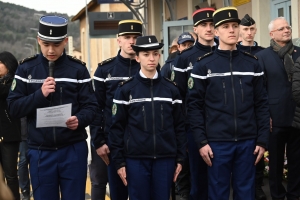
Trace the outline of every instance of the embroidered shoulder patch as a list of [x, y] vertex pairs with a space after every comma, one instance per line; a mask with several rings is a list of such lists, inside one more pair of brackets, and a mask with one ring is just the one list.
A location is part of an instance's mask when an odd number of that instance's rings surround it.
[[23, 59], [24, 60], [19, 61], [19, 64], [23, 64], [25, 62], [33, 59], [37, 57], [39, 55], [35, 54], [37, 55], [33, 55]]
[[194, 84], [193, 78], [191, 76], [188, 80], [188, 88], [191, 89], [193, 88]]
[[85, 66], [86, 64], [86, 63], [80, 60], [73, 56], [67, 55], [69, 59], [70, 59]]
[[13, 91], [15, 89], [16, 85], [16, 79], [14, 79], [11, 86], [11, 91]]
[[170, 81], [174, 81], [175, 77], [175, 72], [176, 71], [172, 70], [170, 79], [172, 80]]
[[112, 57], [112, 58], [107, 59], [101, 62], [99, 65], [103, 65], [108, 63], [114, 60], [116, 57]]
[[213, 54], [213, 52], [208, 52], [210, 53], [207, 53], [202, 56], [198, 57], [197, 61], [198, 59], [198, 61], [204, 58]]
[[117, 104], [115, 102], [112, 107], [112, 115], [116, 115], [117, 111]]

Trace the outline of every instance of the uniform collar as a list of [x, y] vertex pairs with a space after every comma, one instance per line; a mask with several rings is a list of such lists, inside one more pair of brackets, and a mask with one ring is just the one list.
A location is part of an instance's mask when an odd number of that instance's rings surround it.
[[230, 51], [228, 50], [222, 50], [218, 48], [218, 49], [215, 50], [216, 53], [221, 56], [224, 57], [230, 58], [230, 56], [235, 57], [239, 55], [239, 51], [238, 49]]
[[121, 50], [119, 50], [117, 57], [119, 61], [123, 63], [123, 64], [127, 66], [131, 66], [137, 64], [137, 61], [135, 59], [125, 58], [120, 55]]
[[[142, 78], [147, 78], [140, 69], [139, 73]], [[157, 79], [158, 77], [158, 73], [157, 70], [153, 78], [151, 79]]]
[[[61, 64], [66, 57], [65, 49], [62, 54], [58, 59], [54, 61], [55, 65], [57, 65]], [[49, 60], [45, 57], [44, 56], [41, 51], [40, 55], [42, 56], [40, 56], [42, 60], [42, 62], [48, 66]]]

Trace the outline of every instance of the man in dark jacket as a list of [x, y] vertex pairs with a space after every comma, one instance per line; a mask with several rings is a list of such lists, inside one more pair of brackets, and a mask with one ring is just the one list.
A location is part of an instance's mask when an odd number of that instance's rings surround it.
[[247, 14], [241, 19], [240, 30], [240, 35], [241, 41], [238, 43], [239, 47], [238, 45], [239, 50], [248, 52], [254, 55], [265, 48], [259, 46], [257, 42], [254, 41], [254, 38], [256, 34], [257, 30], [256, 25], [254, 19]]
[[186, 146], [186, 139], [184, 127], [184, 121], [181, 108], [182, 102], [179, 92], [174, 83], [163, 77], [158, 73], [157, 68], [160, 56], [158, 51], [164, 46], [160, 42], [159, 44], [155, 36], [145, 36], [137, 38], [136, 45], [131, 46], [136, 52], [136, 60], [140, 63], [141, 69], [135, 76], [121, 83], [114, 96], [112, 109], [113, 121], [110, 129], [109, 140], [111, 144], [112, 157], [116, 168], [120, 177], [125, 185], [128, 185], [129, 196], [130, 200], [149, 200], [154, 199], [156, 200], [169, 199], [172, 180], [176, 181], [178, 175], [181, 170], [185, 156]]
[[[184, 103], [183, 104], [183, 115], [186, 116], [186, 107], [187, 81], [194, 64], [197, 60], [197, 58], [201, 56], [214, 50], [216, 45], [212, 15], [215, 9], [211, 8], [203, 8], [195, 11], [193, 14], [194, 31], [197, 35], [197, 40], [193, 46], [184, 50], [178, 55], [174, 61], [174, 67], [172, 67], [171, 80], [177, 84]], [[205, 163], [199, 155], [198, 150], [193, 138], [192, 134], [190, 130], [187, 119], [186, 121], [186, 129], [188, 140], [188, 145], [191, 179], [191, 184], [190, 199], [195, 200], [207, 200], [207, 189], [208, 185], [207, 178], [207, 167]]]
[[215, 33], [219, 38], [219, 48], [213, 52], [199, 59], [192, 71], [188, 84], [189, 88], [188, 107], [188, 120], [201, 156], [208, 166], [209, 194], [209, 199], [216, 200], [224, 200], [229, 199], [231, 180], [234, 193], [234, 199], [239, 200], [251, 200], [255, 199], [255, 166], [262, 157], [268, 144], [269, 114], [266, 90], [263, 84], [263, 73], [256, 59], [253, 55], [239, 51], [236, 47], [236, 43], [238, 39], [240, 21], [235, 7], [226, 7], [215, 11], [213, 15], [215, 29]]
[[20, 199], [18, 179], [17, 168], [17, 164], [19, 148], [19, 144], [21, 140], [20, 120], [10, 115], [8, 111], [6, 99], [13, 81], [13, 78], [18, 65], [16, 58], [9, 52], [4, 51], [0, 53], [0, 163], [3, 169], [7, 185], [10, 189], [14, 195], [15, 199]]
[[[240, 29], [240, 36], [241, 40], [238, 44], [238, 48], [239, 50], [253, 54], [253, 55], [264, 49], [263, 47], [257, 45], [259, 44], [253, 40], [256, 34], [257, 29], [256, 26], [254, 19], [247, 14], [241, 20], [240, 26], [239, 31]], [[255, 194], [256, 200], [266, 200], [266, 196], [263, 190], [262, 189], [264, 174], [265, 165], [264, 163], [264, 159], [261, 159], [257, 165], [256, 166], [255, 187]]]
[[[128, 193], [127, 189], [121, 181], [111, 160], [108, 140], [109, 129], [112, 123], [111, 118], [112, 116], [111, 109], [113, 102], [113, 98], [118, 85], [120, 82], [125, 80], [137, 73], [140, 69], [140, 65], [135, 59], [135, 53], [132, 48], [131, 45], [135, 44], [136, 38], [142, 34], [142, 22], [138, 20], [123, 20], [119, 22], [118, 31], [118, 36], [117, 41], [120, 49], [116, 57], [110, 58], [100, 63], [94, 75], [95, 92], [101, 114], [99, 115], [103, 116], [103, 119], [98, 119], [104, 123], [101, 125], [103, 129], [98, 128], [98, 130], [104, 130], [98, 132], [93, 139], [93, 144], [98, 154], [108, 166], [108, 174], [110, 194], [110, 198], [113, 200], [128, 200]], [[98, 124], [93, 124], [94, 128]]]
[[[85, 198], [85, 191], [87, 172], [87, 158], [88, 150], [86, 141], [87, 135], [85, 127], [89, 125], [94, 119], [97, 107], [97, 102], [95, 97], [89, 72], [83, 62], [65, 54], [65, 47], [68, 41], [67, 34], [67, 19], [63, 17], [49, 15], [41, 17], [39, 23], [38, 41], [41, 48], [41, 53], [21, 61], [16, 73], [8, 98], [9, 110], [12, 116], [20, 118], [26, 116], [28, 121], [28, 157], [30, 165], [30, 177], [32, 182], [33, 194], [35, 200], [43, 200], [74, 199], [81, 200]], [[71, 104], [70, 116], [60, 127], [49, 125], [42, 128], [37, 128], [37, 108], [49, 108], [49, 114], [54, 110], [53, 106], [63, 105], [65, 104]], [[60, 115], [62, 113], [53, 113]]]
[[[264, 71], [265, 76], [270, 108], [270, 129], [269, 164], [270, 168], [269, 175], [270, 192], [273, 199], [285, 199], [285, 197], [289, 200], [300, 198], [300, 144], [300, 135], [298, 130], [292, 126], [295, 113], [296, 104], [292, 96], [292, 87], [294, 63], [300, 55], [300, 48], [293, 45], [291, 38], [292, 36], [292, 28], [282, 16], [271, 21], [268, 28], [271, 39], [269, 47], [262, 51], [256, 54], [259, 62]], [[287, 191], [282, 183], [284, 157], [285, 149], [288, 160], [288, 174]]]

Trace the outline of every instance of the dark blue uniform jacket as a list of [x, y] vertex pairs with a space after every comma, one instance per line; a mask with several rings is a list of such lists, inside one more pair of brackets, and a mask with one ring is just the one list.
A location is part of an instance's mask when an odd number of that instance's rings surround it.
[[[269, 47], [264, 50], [256, 54], [261, 67], [262, 67], [265, 74], [267, 90], [268, 94], [270, 110], [270, 114], [272, 119], [272, 125], [275, 127], [291, 127], [293, 121], [296, 105], [293, 99], [292, 92], [292, 82], [288, 82], [287, 74], [283, 62], [275, 51], [270, 47]], [[300, 48], [295, 46], [294, 47], [294, 52], [292, 53], [292, 57], [295, 62], [300, 55]]]
[[257, 42], [254, 43], [257, 45], [253, 46], [245, 46], [240, 43], [242, 42], [240, 42], [237, 47], [238, 47], [239, 50], [244, 52], [248, 52], [253, 55], [254, 55], [265, 48], [262, 48], [264, 47], [258, 46]]
[[111, 114], [112, 116], [111, 110], [114, 94], [116, 90], [119, 83], [131, 77], [139, 71], [140, 67], [139, 63], [134, 60], [127, 58], [123, 58], [120, 54], [120, 50], [118, 55], [114, 58], [99, 64], [97, 69], [94, 75], [95, 92], [98, 103], [100, 107], [99, 109], [103, 111], [103, 119], [98, 120], [103, 121], [104, 125], [101, 125], [104, 127], [104, 131], [98, 132], [95, 137], [93, 143], [96, 149], [100, 147], [107, 142], [107, 138], [111, 124]]
[[[49, 75], [48, 60], [41, 54], [20, 64], [15, 75], [15, 89], [12, 85], [12, 88], [7, 99], [11, 115], [17, 118], [27, 116], [28, 124], [28, 144], [30, 148], [39, 149], [54, 150], [80, 141], [84, 141], [87, 137], [85, 127], [89, 125], [93, 120], [96, 113], [97, 104], [91, 82], [91, 79], [87, 69], [81, 62], [70, 57], [64, 53], [59, 59], [55, 61], [54, 74], [56, 85], [55, 92], [50, 95], [46, 98], [43, 96], [41, 88], [44, 81]], [[36, 128], [36, 109], [52, 106], [62, 105], [72, 103], [72, 108], [71, 115], [77, 117], [79, 122], [78, 128], [76, 130], [72, 130], [62, 127]]]
[[[202, 56], [207, 53], [214, 51], [214, 50], [216, 46], [210, 47], [212, 46], [207, 46], [200, 44], [197, 39], [195, 43], [195, 45], [183, 51], [175, 58], [174, 63], [174, 69], [173, 67], [174, 73], [174, 79], [170, 79], [173, 81], [177, 84], [181, 95], [184, 101], [187, 93], [187, 81], [190, 75], [190, 73], [193, 68], [194, 63], [197, 61], [198, 57]], [[218, 40], [215, 39], [215, 43], [217, 44]]]
[[131, 80], [126, 82], [124, 85], [119, 87], [113, 100], [114, 104], [112, 108], [113, 116], [113, 123], [110, 130], [109, 139], [111, 146], [112, 157], [116, 164], [117, 169], [125, 165], [125, 157], [136, 158], [147, 158], [154, 159], [174, 157], [180, 164], [185, 159], [186, 139], [184, 125], [184, 120], [182, 114], [182, 101], [177, 87], [172, 83], [159, 75], [157, 79], [152, 79], [142, 78], [138, 72]]
[[252, 55], [248, 55], [237, 50], [229, 51], [216, 50], [215, 52], [197, 62], [193, 69], [189, 80], [188, 115], [188, 119], [195, 138], [196, 144], [200, 148], [211, 141], [236, 141], [250, 139], [257, 139], [257, 144], [266, 148], [268, 143], [269, 125], [269, 110], [266, 91], [263, 82], [263, 72], [257, 61]]

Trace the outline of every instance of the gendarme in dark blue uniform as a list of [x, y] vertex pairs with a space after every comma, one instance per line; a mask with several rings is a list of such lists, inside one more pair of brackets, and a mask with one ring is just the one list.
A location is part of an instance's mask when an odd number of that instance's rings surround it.
[[236, 41], [238, 38], [238, 24], [240, 21], [238, 18], [237, 9], [233, 7], [227, 7], [214, 11], [214, 22], [219, 39], [219, 48], [232, 48], [232, 50], [224, 50], [218, 49], [213, 52], [206, 55], [198, 61], [192, 71], [188, 84], [189, 88], [188, 105], [188, 119], [198, 148], [202, 157], [209, 166], [208, 169], [208, 198], [214, 200], [224, 200], [229, 198], [230, 190], [230, 186], [233, 185], [234, 195], [234, 200], [245, 199], [253, 200], [255, 195], [255, 186], [254, 182], [255, 176], [255, 160], [254, 149], [259, 149], [259, 155], [263, 157], [264, 149], [267, 148], [269, 132], [269, 117], [267, 96], [265, 88], [263, 84], [263, 72], [254, 56], [246, 52], [244, 53], [236, 49]]
[[[94, 76], [95, 93], [99, 104], [99, 108], [102, 112], [98, 114], [103, 116], [102, 122], [103, 130], [96, 134], [93, 140], [93, 145], [103, 160], [109, 159], [110, 164], [108, 166], [108, 172], [110, 195], [111, 200], [127, 200], [128, 196], [127, 187], [125, 187], [117, 173], [112, 160], [106, 153], [110, 146], [107, 140], [111, 123], [111, 109], [115, 92], [119, 83], [127, 79], [137, 73], [140, 68], [139, 62], [138, 64], [134, 58], [135, 52], [131, 49], [131, 45], [135, 43], [136, 37], [142, 34], [142, 22], [138, 20], [121, 20], [119, 24], [118, 42], [120, 42], [120, 50], [116, 57], [110, 58], [99, 64]], [[105, 152], [102, 157], [101, 152]]]
[[[97, 104], [91, 82], [90, 76], [83, 62], [65, 54], [64, 47], [67, 43], [66, 33], [67, 27], [67, 19], [56, 16], [44, 16], [40, 18], [40, 23], [38, 39], [40, 44], [42, 53], [31, 57], [21, 61], [16, 73], [14, 81], [8, 98], [9, 110], [12, 116], [19, 118], [27, 116], [28, 124], [28, 144], [29, 148], [28, 155], [30, 166], [30, 174], [34, 199], [39, 200], [43, 200], [76, 199], [81, 200], [85, 198], [85, 190], [87, 171], [87, 156], [88, 150], [86, 142], [87, 135], [85, 129], [93, 120], [96, 113]], [[64, 123], [69, 127], [53, 127], [37, 128], [37, 109], [55, 106], [64, 105], [71, 104], [71, 117]], [[49, 58], [53, 63], [53, 78], [49, 77], [51, 73], [49, 69]], [[45, 87], [55, 89], [45, 97]], [[47, 82], [53, 82], [47, 86]]]
[[[187, 84], [190, 73], [193, 68], [194, 64], [200, 56], [202, 56], [210, 52], [214, 51], [217, 41], [213, 39], [214, 34], [213, 31], [214, 31], [212, 15], [215, 9], [212, 8], [201, 8], [203, 9], [196, 10], [193, 14], [194, 29], [196, 29], [200, 32], [198, 38], [202, 37], [205, 33], [211, 36], [211, 42], [215, 42], [213, 46], [200, 44], [199, 38], [193, 46], [183, 51], [177, 56], [173, 62], [174, 63], [173, 70], [171, 74], [171, 80], [176, 82], [183, 100], [183, 115], [186, 116], [186, 97], [188, 88]], [[188, 139], [188, 152], [190, 168], [191, 180], [190, 200], [207, 200], [207, 185], [208, 187], [207, 178], [207, 166], [201, 157], [200, 157], [198, 149], [196, 145], [189, 127], [189, 123], [186, 118], [186, 131]], [[200, 38], [203, 40], [205, 38]]]
[[[174, 83], [162, 77], [156, 70], [160, 56], [158, 50], [164, 45], [157, 42], [156, 36], [137, 37], [136, 45], [132, 45], [133, 49], [138, 53], [136, 58], [141, 64], [141, 70], [133, 77], [121, 83], [115, 94], [112, 109], [113, 121], [110, 129], [109, 140], [111, 144], [111, 152], [114, 163], [120, 177], [123, 180], [124, 184], [128, 183], [129, 199], [134, 200], [169, 199], [172, 180], [176, 178], [181, 169], [182, 163], [185, 157], [186, 143], [186, 139], [184, 127], [184, 119], [182, 113], [182, 102], [179, 92]], [[175, 168], [177, 162], [176, 172]]]

